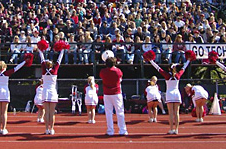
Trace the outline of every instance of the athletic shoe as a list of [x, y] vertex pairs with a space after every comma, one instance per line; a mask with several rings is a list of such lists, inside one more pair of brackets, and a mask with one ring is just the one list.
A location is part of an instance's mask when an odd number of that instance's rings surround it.
[[91, 123], [94, 124], [97, 122], [95, 120], [91, 120]]
[[43, 118], [39, 120], [41, 121], [39, 122], [44, 123], [44, 119]]
[[92, 120], [88, 120], [87, 124], [88, 123], [91, 124], [92, 122]]
[[199, 122], [200, 122], [200, 119], [198, 118], [194, 121]]
[[169, 130], [167, 134], [175, 134], [175, 130]]
[[3, 129], [2, 131], [2, 135], [4, 135], [8, 134], [8, 133], [7, 129]]
[[200, 122], [203, 122], [203, 118], [200, 118]]
[[38, 124], [40, 121], [39, 117], [37, 120]]
[[166, 114], [165, 110], [162, 110], [162, 114], [165, 115]]
[[54, 129], [51, 129], [50, 131], [50, 135], [54, 135], [55, 133]]
[[2, 128], [0, 131], [0, 134], [2, 134]]
[[177, 135], [178, 134], [178, 130], [174, 130], [176, 131], [173, 133]]
[[154, 117], [153, 122], [157, 122], [157, 119], [155, 118]]
[[46, 129], [45, 134], [49, 135], [47, 134], [50, 134], [50, 132], [51, 131], [47, 130]]
[[153, 119], [151, 118], [147, 121], [150, 123], [154, 122], [153, 121]]
[[120, 135], [127, 136], [128, 134], [127, 130], [125, 133], [119, 134]]

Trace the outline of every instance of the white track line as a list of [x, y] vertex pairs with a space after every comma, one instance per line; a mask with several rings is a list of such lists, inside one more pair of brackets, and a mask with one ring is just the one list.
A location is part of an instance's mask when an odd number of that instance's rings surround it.
[[[56, 131], [55, 135], [57, 136], [58, 135], [88, 135], [86, 136], [93, 135], [93, 136], [100, 135], [105, 135], [105, 133], [57, 133]], [[179, 136], [184, 135], [226, 135], [226, 133], [179, 133], [178, 137]], [[166, 133], [129, 133], [129, 136], [136, 135], [162, 135], [171, 136]], [[44, 133], [45, 132], [41, 133], [33, 133], [17, 132], [12, 132], [14, 133], [10, 133], [8, 134], [15, 135], [19, 135], [17, 136], [22, 135], [43, 135]], [[115, 135], [117, 136], [117, 132]], [[46, 135], [44, 136], [48, 136], [50, 135]], [[174, 136], [176, 136], [175, 134]]]
[[61, 143], [66, 144], [70, 143], [70, 144], [74, 143], [72, 144], [177, 144], [192, 143], [194, 144], [199, 143], [197, 144], [203, 143], [207, 144], [218, 143], [226, 143], [226, 141], [195, 141], [131, 141], [133, 140], [127, 141], [59, 141], [61, 140], [55, 141], [4, 141], [0, 140], [0, 143], [52, 143], [59, 144]]

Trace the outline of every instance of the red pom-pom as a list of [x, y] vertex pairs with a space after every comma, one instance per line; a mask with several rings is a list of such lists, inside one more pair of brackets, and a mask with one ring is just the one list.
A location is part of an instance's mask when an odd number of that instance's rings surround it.
[[64, 49], [65, 49], [69, 50], [70, 48], [70, 44], [67, 42], [65, 42]]
[[68, 49], [69, 51], [70, 47], [69, 43], [66, 42], [62, 40], [59, 41], [54, 44], [54, 50], [58, 52], [64, 49]]
[[214, 51], [212, 51], [208, 53], [208, 59], [210, 63], [215, 64], [217, 59], [218, 59], [218, 53]]
[[32, 65], [34, 56], [32, 53], [25, 53], [24, 58], [24, 59], [26, 62], [24, 66], [29, 67]]
[[196, 60], [196, 56], [194, 52], [192, 50], [188, 50], [185, 52], [185, 56], [188, 61], [189, 58], [191, 62], [192, 61]]
[[42, 51], [45, 51], [49, 46], [49, 45], [46, 40], [40, 40], [37, 44], [38, 48]]
[[155, 60], [156, 56], [155, 52], [151, 50], [148, 51], [143, 54], [143, 56], [145, 61], [148, 62], [151, 60]]
[[[193, 108], [192, 112], [191, 113], [192, 118], [193, 117], [197, 117], [196, 112], [196, 108]], [[206, 116], [206, 110], [204, 106], [203, 110], [203, 114], [202, 117]]]

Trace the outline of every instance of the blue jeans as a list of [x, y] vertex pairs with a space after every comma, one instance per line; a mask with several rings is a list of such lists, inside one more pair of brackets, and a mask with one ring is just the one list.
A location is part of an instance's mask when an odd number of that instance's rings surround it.
[[180, 57], [182, 61], [182, 63], [184, 63], [186, 62], [185, 56], [185, 52], [183, 51], [177, 51], [175, 61], [175, 63], [179, 63]]
[[168, 63], [171, 64], [172, 62], [172, 50], [170, 49], [166, 49], [168, 50], [165, 50], [161, 53], [165, 55], [165, 59], [168, 59]]

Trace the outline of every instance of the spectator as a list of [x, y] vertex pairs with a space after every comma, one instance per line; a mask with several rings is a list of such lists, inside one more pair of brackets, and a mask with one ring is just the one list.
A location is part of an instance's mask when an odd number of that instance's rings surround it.
[[173, 46], [173, 51], [176, 55], [175, 59], [175, 63], [179, 63], [180, 57], [183, 64], [184, 62], [185, 64], [185, 56], [184, 54], [186, 50], [186, 48], [184, 44], [184, 40], [183, 42], [182, 37], [179, 33], [176, 37], [175, 42], [175, 44]]
[[117, 43], [112, 46], [112, 50], [114, 53], [114, 54], [117, 58], [117, 62], [120, 63], [124, 63], [125, 61], [125, 48], [123, 44], [119, 44], [125, 42], [119, 38], [121, 37], [121, 36], [117, 34], [116, 37], [116, 39], [112, 41], [114, 42], [112, 43]]
[[70, 35], [70, 37], [68, 41], [70, 45], [69, 53], [72, 53], [73, 55], [73, 63], [76, 64], [77, 64], [77, 55], [78, 51], [76, 41], [74, 40], [75, 36], [72, 32]]
[[102, 43], [101, 45], [102, 41], [101, 36], [98, 35], [96, 38], [97, 39], [93, 42], [97, 44], [94, 44], [92, 49], [95, 51], [95, 55], [96, 63], [103, 63], [101, 59], [101, 54], [103, 53], [104, 49], [104, 47]]
[[128, 64], [133, 64], [134, 60], [134, 58], [135, 54], [134, 56], [135, 48], [133, 42], [133, 41], [129, 35], [127, 35], [125, 39], [125, 42], [127, 43], [131, 43], [130, 44], [126, 44], [125, 46], [125, 48], [126, 58], [125, 58]]
[[10, 63], [14, 63], [17, 64], [18, 60], [17, 61], [18, 55], [20, 55], [21, 49], [21, 45], [19, 44], [20, 42], [19, 41], [19, 37], [17, 36], [15, 36], [13, 42], [10, 46], [11, 52], [13, 53], [9, 61]]
[[162, 46], [162, 58], [163, 62], [170, 64], [172, 63], [172, 48], [173, 46], [171, 38], [169, 35], [166, 35], [165, 39], [162, 39], [161, 43], [163, 43]]

